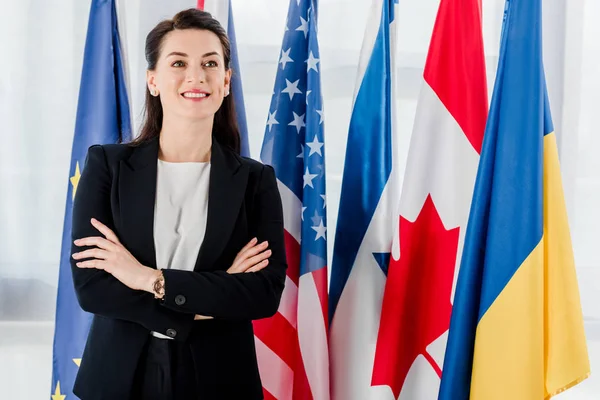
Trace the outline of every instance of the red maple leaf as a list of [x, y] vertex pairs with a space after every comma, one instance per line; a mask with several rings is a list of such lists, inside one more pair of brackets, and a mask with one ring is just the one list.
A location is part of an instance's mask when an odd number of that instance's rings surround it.
[[412, 364], [419, 355], [423, 355], [441, 377], [441, 369], [425, 349], [448, 329], [452, 307], [450, 301], [459, 235], [459, 227], [449, 230], [445, 229], [429, 194], [414, 224], [400, 216], [400, 260], [391, 259], [384, 295], [372, 380], [372, 386], [389, 385], [397, 399]]

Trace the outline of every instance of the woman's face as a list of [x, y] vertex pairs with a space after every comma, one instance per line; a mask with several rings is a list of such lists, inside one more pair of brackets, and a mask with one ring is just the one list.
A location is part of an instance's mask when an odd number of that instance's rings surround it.
[[225, 70], [225, 65], [222, 45], [217, 35], [208, 30], [187, 29], [170, 31], [164, 38], [158, 62], [154, 71], [147, 71], [147, 81], [149, 89], [158, 91], [163, 109], [164, 114], [191, 119], [204, 119], [208, 117], [212, 118], [222, 104], [224, 96], [228, 93], [231, 75], [231, 70]]

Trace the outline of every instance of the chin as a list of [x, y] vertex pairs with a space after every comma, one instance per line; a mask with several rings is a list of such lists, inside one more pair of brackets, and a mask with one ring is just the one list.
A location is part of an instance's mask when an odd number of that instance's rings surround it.
[[208, 110], [185, 110], [180, 113], [180, 116], [185, 119], [190, 120], [199, 120], [197, 121], [203, 120], [207, 118], [211, 118], [215, 116], [216, 111]]

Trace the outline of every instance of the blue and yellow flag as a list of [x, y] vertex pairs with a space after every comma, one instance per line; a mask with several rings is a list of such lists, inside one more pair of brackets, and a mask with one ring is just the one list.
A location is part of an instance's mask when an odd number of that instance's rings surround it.
[[541, 0], [509, 0], [506, 5], [499, 63], [490, 112], [486, 128], [459, 274], [445, 358], [439, 400], [527, 400], [546, 399], [580, 382], [589, 375], [590, 370], [572, 248], [560, 174], [557, 147], [550, 111], [542, 59]]
[[93, 0], [91, 4], [85, 48], [72, 151], [63, 233], [58, 286], [53, 354], [53, 370], [51, 396], [52, 400], [73, 399], [72, 389], [86, 340], [92, 316], [81, 310], [75, 295], [70, 266], [72, 207], [88, 148], [94, 144], [114, 143], [131, 140], [131, 131], [130, 114], [125, 79], [115, 4], [115, 0]]

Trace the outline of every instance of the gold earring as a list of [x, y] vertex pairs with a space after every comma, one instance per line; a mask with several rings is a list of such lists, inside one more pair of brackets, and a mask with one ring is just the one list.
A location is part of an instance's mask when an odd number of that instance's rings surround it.
[[152, 96], [156, 96], [158, 95], [158, 91], [154, 89], [151, 90], [151, 94]]

